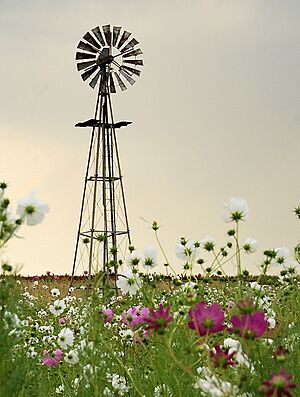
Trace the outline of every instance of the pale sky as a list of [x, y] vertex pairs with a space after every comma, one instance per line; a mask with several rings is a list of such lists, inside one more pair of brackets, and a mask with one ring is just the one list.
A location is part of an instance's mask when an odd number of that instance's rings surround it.
[[74, 123], [93, 117], [96, 92], [81, 80], [74, 61], [76, 46], [83, 35], [94, 27], [108, 24], [125, 27], [139, 40], [145, 66], [137, 83], [126, 91], [112, 96], [115, 120], [132, 120], [133, 124], [119, 133], [119, 147], [130, 226], [133, 243], [141, 252], [146, 245], [155, 245], [155, 239], [149, 224], [140, 219], [157, 220], [161, 226], [160, 233], [162, 242], [174, 266], [180, 271], [180, 263], [174, 255], [175, 244], [183, 237], [200, 240], [208, 235], [214, 237], [218, 246], [225, 244], [228, 226], [222, 220], [222, 203], [228, 202], [231, 196], [240, 196], [247, 200], [250, 209], [249, 218], [241, 227], [242, 240], [253, 236], [259, 243], [258, 254], [246, 260], [252, 270], [259, 266], [264, 249], [285, 246], [293, 248], [300, 240], [299, 223], [292, 211], [300, 202], [299, 168], [300, 128], [300, 1], [272, 0], [245, 0], [149, 1], [127, 0], [91, 1], [0, 0], [0, 46], [1, 50], [0, 75], [0, 128], [1, 144], [0, 179], [9, 182], [8, 194], [15, 208], [19, 198], [28, 196], [31, 191], [37, 190], [39, 198], [49, 205], [50, 211], [42, 224], [31, 228], [24, 225], [19, 234], [25, 238], [12, 240], [1, 256], [22, 267], [22, 274], [41, 274], [48, 270], [58, 274], [71, 273], [90, 133], [89, 129], [74, 129]]

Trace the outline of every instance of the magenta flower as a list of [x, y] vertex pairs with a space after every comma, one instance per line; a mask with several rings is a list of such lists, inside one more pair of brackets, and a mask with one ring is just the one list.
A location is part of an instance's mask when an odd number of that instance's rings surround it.
[[243, 314], [241, 318], [236, 315], [231, 316], [231, 322], [233, 326], [232, 331], [247, 339], [253, 339], [262, 336], [266, 330], [268, 325], [268, 322], [263, 311], [258, 311], [252, 314]]
[[232, 359], [236, 352], [228, 353], [229, 349], [226, 348], [222, 349], [219, 345], [215, 345], [214, 349], [210, 350], [210, 354], [211, 360], [215, 368], [216, 367], [226, 368], [230, 365], [234, 365], [236, 364]]
[[259, 388], [259, 391], [263, 392], [265, 396], [270, 397], [284, 397], [282, 396], [292, 397], [292, 395], [288, 389], [292, 389], [296, 387], [296, 384], [290, 383], [290, 379], [294, 378], [292, 374], [286, 374], [286, 370], [282, 367], [277, 375], [273, 371], [270, 378], [262, 383]]
[[109, 308], [103, 308], [101, 313], [100, 311], [100, 314], [102, 318], [105, 323], [111, 323], [113, 318], [113, 311]]
[[195, 329], [197, 333], [201, 336], [205, 335], [219, 332], [225, 329], [225, 325], [223, 325], [224, 317], [224, 313], [221, 308], [218, 304], [213, 304], [208, 306], [204, 301], [201, 301], [196, 304], [195, 308], [189, 311], [189, 317], [192, 319], [188, 323], [189, 328]]
[[42, 360], [43, 364], [47, 366], [55, 366], [59, 364], [59, 363], [62, 359], [63, 353], [60, 349], [57, 349], [50, 355], [48, 350], [44, 350], [43, 352], [44, 354]]
[[159, 334], [163, 334], [168, 324], [169, 323], [173, 320], [173, 316], [170, 315], [170, 307], [165, 308], [161, 303], [158, 310], [156, 312], [153, 307], [149, 309], [149, 313], [148, 317], [145, 318], [145, 322], [147, 322], [147, 329], [153, 329], [159, 333]]
[[139, 306], [135, 306], [123, 312], [121, 318], [122, 316], [122, 322], [128, 326], [132, 328], [133, 328], [138, 324], [145, 322], [149, 315], [150, 311], [148, 307], [140, 308]]

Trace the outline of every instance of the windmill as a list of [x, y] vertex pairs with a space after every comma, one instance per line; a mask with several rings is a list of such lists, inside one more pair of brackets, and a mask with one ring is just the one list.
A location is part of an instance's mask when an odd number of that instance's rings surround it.
[[142, 72], [139, 68], [143, 66], [143, 61], [136, 58], [143, 53], [138, 47], [138, 42], [131, 33], [116, 26], [105, 25], [101, 27], [97, 26], [83, 36], [78, 45], [75, 59], [77, 63], [77, 68], [84, 82], [88, 82], [90, 87], [97, 90], [94, 118], [76, 124], [77, 127], [91, 127], [91, 134], [78, 227], [72, 271], [72, 281], [76, 272], [80, 269], [88, 272], [88, 279], [90, 284], [92, 272], [101, 270], [107, 271], [108, 264], [113, 264], [116, 273], [118, 261], [125, 256], [126, 249], [130, 243], [130, 234], [118, 148], [116, 130], [131, 123], [127, 121], [114, 122], [111, 95], [119, 91], [125, 91], [129, 85], [133, 85]]

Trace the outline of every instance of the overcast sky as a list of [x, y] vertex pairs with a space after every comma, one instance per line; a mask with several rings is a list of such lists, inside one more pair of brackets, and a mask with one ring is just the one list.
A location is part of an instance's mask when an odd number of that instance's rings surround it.
[[300, 202], [299, 168], [300, 128], [300, 1], [258, 0], [149, 1], [127, 0], [91, 1], [0, 0], [0, 128], [1, 144], [0, 177], [10, 183], [8, 194], [15, 208], [19, 198], [26, 196], [33, 190], [38, 190], [38, 196], [49, 205], [50, 211], [42, 224], [31, 228], [24, 226], [19, 233], [24, 238], [11, 241], [2, 256], [21, 266], [24, 274], [44, 273], [48, 270], [58, 274], [71, 272], [89, 140], [89, 129], [74, 129], [74, 123], [93, 117], [96, 92], [81, 80], [74, 59], [77, 43], [86, 32], [96, 26], [108, 24], [121, 26], [133, 33], [141, 44], [145, 66], [137, 83], [126, 91], [113, 96], [115, 120], [133, 120], [133, 125], [119, 132], [119, 147], [133, 244], [141, 251], [145, 245], [156, 244], [150, 225], [140, 218], [161, 223], [161, 240], [174, 265], [180, 270], [180, 262], [174, 257], [174, 246], [181, 236], [199, 240], [208, 235], [214, 237], [219, 246], [225, 244], [227, 227], [222, 220], [222, 203], [228, 202], [232, 195], [247, 199], [250, 211], [248, 220], [241, 229], [241, 238], [253, 237], [259, 241], [259, 253], [245, 262], [254, 270], [259, 266], [263, 249], [284, 246], [293, 248], [300, 239], [299, 224], [292, 211]]

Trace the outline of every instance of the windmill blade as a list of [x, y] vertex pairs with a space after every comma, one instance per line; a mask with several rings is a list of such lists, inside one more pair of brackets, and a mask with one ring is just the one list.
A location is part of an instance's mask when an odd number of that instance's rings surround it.
[[95, 64], [95, 60], [91, 61], [90, 61], [79, 63], [77, 65], [77, 70], [79, 71], [87, 68]]
[[96, 55], [94, 54], [90, 54], [79, 52], [76, 53], [76, 58], [74, 59], [78, 60], [85, 59], [89, 59], [96, 58]]
[[143, 61], [141, 60], [124, 60], [124, 63], [127, 63], [135, 65], [143, 66]]
[[90, 44], [91, 44], [98, 49], [102, 48], [101, 47], [100, 45], [88, 31], [83, 37], [83, 39], [84, 39]]
[[89, 85], [94, 89], [100, 77], [101, 71], [100, 69], [90, 82]]
[[98, 40], [101, 44], [103, 46], [107, 45], [106, 44], [104, 40], [101, 32], [99, 26], [98, 26], [94, 28], [93, 27], [92, 31]]
[[82, 74], [81, 77], [84, 81], [87, 79], [97, 70], [98, 66], [96, 65], [95, 65], [89, 69]]
[[126, 66], [123, 65], [122, 68], [126, 70], [127, 71], [128, 71], [132, 74], [134, 74], [138, 76], [140, 76], [141, 72], [140, 70], [136, 69]]
[[94, 47], [87, 43], [85, 43], [82, 41], [80, 41], [77, 47], [77, 48], [81, 49], [85, 51], [88, 51], [93, 53], [97, 53], [98, 50], [94, 48]]
[[134, 38], [133, 39], [132, 38], [128, 44], [127, 44], [121, 49], [121, 53], [122, 53], [130, 49], [131, 48], [133, 48], [136, 44], [140, 43]]
[[121, 68], [120, 68], [119, 72], [120, 70], [120, 72], [131, 85], [132, 85], [136, 82], [135, 81], [132, 77], [128, 75], [128, 73]]
[[102, 26], [102, 27], [106, 41], [107, 45], [110, 46], [111, 46], [111, 38], [112, 34], [111, 33], [110, 26], [109, 24], [107, 25]]
[[132, 51], [131, 51], [122, 55], [124, 57], [122, 58], [129, 57], [139, 55], [144, 53], [139, 49], [137, 49]]
[[121, 30], [121, 27], [115, 27], [114, 25], [113, 30], [113, 37], [112, 46], [115, 47]]
[[115, 83], [114, 85], [114, 83], [112, 74], [111, 73], [109, 79], [110, 87], [110, 92], [112, 93], [116, 93]]
[[122, 91], [126, 90], [127, 88], [121, 79], [119, 75], [115, 72], [115, 75], [119, 85]]
[[131, 34], [130, 32], [126, 31], [124, 31], [117, 46], [117, 47], [119, 50], [122, 46], [124, 44]]

